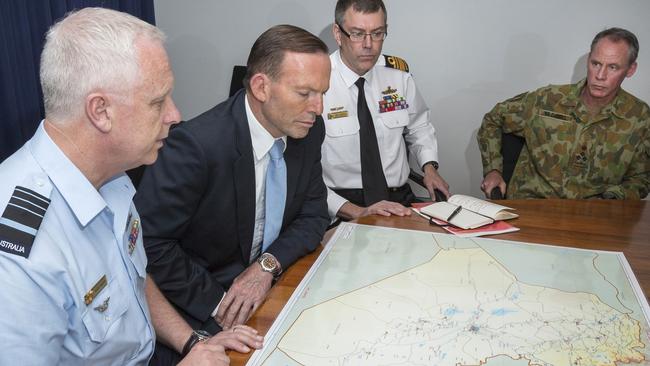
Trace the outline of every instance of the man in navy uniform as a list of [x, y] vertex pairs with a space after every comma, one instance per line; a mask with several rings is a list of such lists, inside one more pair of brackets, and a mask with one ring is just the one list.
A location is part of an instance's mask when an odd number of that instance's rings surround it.
[[382, 0], [339, 0], [336, 5], [333, 32], [340, 49], [330, 55], [332, 67], [330, 87], [325, 96], [323, 117], [325, 122], [326, 135], [322, 148], [322, 160], [325, 183], [328, 187], [328, 207], [330, 216], [351, 219], [373, 214], [388, 215], [410, 215], [408, 206], [416, 199], [406, 181], [409, 176], [408, 149], [424, 172], [424, 183], [431, 197], [435, 198], [436, 189], [448, 197], [449, 193], [448, 185], [438, 172], [438, 158], [437, 141], [434, 128], [430, 122], [430, 112], [416, 86], [405, 61], [395, 56], [381, 55], [383, 42], [388, 33], [386, 9]]

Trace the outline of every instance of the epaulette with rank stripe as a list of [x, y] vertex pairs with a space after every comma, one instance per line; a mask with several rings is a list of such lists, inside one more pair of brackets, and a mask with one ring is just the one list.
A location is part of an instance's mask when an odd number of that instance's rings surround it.
[[50, 199], [38, 193], [23, 187], [17, 185], [0, 219], [0, 250], [12, 254], [21, 256], [27, 258], [31, 251], [33, 242], [41, 224], [44, 216], [50, 203]]
[[396, 56], [384, 55], [385, 59], [385, 66], [391, 68], [397, 69], [405, 72], [409, 72], [409, 68], [407, 62], [403, 59]]

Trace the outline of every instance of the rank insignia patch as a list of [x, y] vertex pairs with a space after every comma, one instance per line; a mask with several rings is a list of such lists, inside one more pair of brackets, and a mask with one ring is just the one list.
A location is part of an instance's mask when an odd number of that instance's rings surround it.
[[403, 59], [396, 56], [394, 56], [384, 55], [385, 59], [385, 66], [391, 68], [400, 70], [405, 72], [409, 72], [409, 68], [407, 62]]
[[339, 106], [341, 107], [336, 107], [330, 108], [330, 112], [328, 112], [327, 117], [328, 121], [329, 120], [340, 118], [348, 117], [349, 113], [346, 109], [345, 111], [343, 106]]
[[128, 242], [128, 249], [129, 255], [131, 255], [135, 249], [138, 236], [139, 232], [139, 220], [135, 219], [137, 220], [133, 220], [133, 222], [131, 226], [131, 231], [129, 235]]
[[14, 191], [0, 219], [0, 250], [8, 253], [18, 255], [28, 259], [34, 240], [51, 200], [38, 193], [23, 187], [17, 186]]

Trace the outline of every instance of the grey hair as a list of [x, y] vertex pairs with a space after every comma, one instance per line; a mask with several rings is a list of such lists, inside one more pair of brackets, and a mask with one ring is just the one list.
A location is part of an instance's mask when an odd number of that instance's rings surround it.
[[121, 92], [126, 91], [138, 81], [139, 67], [138, 53], [135, 43], [139, 40], [164, 43], [165, 39], [164, 33], [154, 26], [128, 14], [104, 8], [86, 8], [71, 12], [49, 29], [41, 56], [40, 71], [41, 84], [43, 92], [46, 118], [62, 120], [80, 115], [83, 110], [85, 96], [95, 90]]
[[625, 29], [614, 27], [603, 30], [598, 33], [594, 38], [591, 44], [590, 51], [592, 53], [596, 45], [601, 39], [606, 38], [615, 43], [623, 41], [628, 45], [628, 65], [632, 65], [636, 60], [638, 56], [639, 48], [639, 43], [637, 37], [631, 32]]

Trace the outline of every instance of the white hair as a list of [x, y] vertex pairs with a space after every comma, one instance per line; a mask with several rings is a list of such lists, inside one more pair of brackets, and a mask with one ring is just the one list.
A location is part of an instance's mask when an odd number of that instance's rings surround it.
[[139, 73], [138, 54], [135, 43], [139, 40], [164, 43], [165, 37], [162, 31], [154, 26], [128, 14], [104, 8], [86, 8], [70, 13], [49, 29], [41, 56], [40, 71], [41, 84], [44, 97], [45, 113], [46, 117], [56, 120], [63, 120], [80, 115], [83, 111], [85, 97], [95, 90], [121, 92], [133, 87]]

